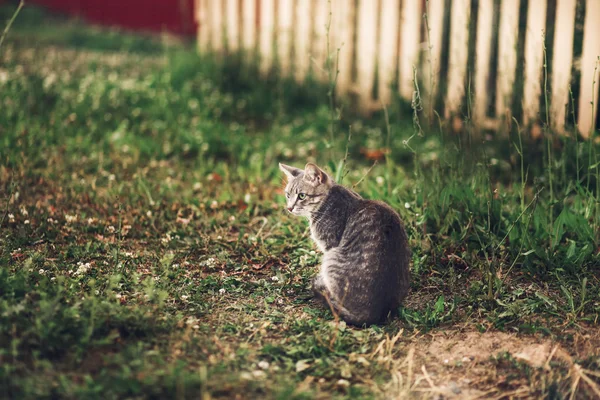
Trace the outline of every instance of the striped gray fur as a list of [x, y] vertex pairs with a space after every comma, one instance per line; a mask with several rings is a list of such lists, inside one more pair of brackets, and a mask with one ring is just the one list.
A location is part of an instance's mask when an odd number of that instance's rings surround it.
[[392, 208], [383, 202], [363, 199], [356, 193], [338, 184], [316, 165], [308, 163], [304, 170], [280, 164], [280, 169], [286, 174], [288, 181], [286, 186], [287, 208], [294, 215], [307, 217], [310, 225], [311, 236], [324, 255], [319, 273], [313, 280], [313, 290], [316, 296], [333, 307], [333, 311], [348, 323], [355, 325], [367, 325], [384, 322], [390, 313], [394, 313], [409, 291], [409, 272], [410, 252], [406, 233], [399, 216]]

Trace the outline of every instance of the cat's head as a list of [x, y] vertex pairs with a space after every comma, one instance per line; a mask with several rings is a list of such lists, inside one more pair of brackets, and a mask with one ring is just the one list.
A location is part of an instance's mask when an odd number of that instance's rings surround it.
[[325, 198], [334, 183], [333, 179], [322, 170], [314, 164], [310, 163], [306, 164], [304, 170], [279, 163], [279, 167], [283, 173], [287, 176], [288, 181], [285, 189], [286, 201], [286, 209], [294, 215], [310, 217], [311, 213], [317, 209]]

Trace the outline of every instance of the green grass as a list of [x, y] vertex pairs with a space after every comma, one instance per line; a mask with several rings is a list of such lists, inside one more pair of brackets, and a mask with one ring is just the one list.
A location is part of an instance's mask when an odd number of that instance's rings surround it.
[[[326, 87], [312, 82], [301, 88], [274, 74], [263, 82], [256, 79], [257, 70], [232, 56], [222, 63], [195, 55], [187, 45], [164, 46], [153, 37], [106, 35], [106, 31], [48, 17], [27, 7], [0, 51], [0, 398], [33, 398], [373, 398], [396, 395], [425, 396], [429, 383], [416, 377], [425, 365], [438, 389], [448, 382], [498, 394], [524, 390], [533, 397], [569, 397], [576, 364], [598, 383], [600, 293], [599, 214], [596, 147], [570, 137], [550, 139], [553, 164], [548, 168], [546, 144], [517, 131], [475, 134], [466, 120], [466, 131], [455, 135], [423, 123], [423, 135], [413, 135], [412, 110], [400, 101], [389, 107], [390, 139], [383, 113], [363, 120], [345, 106], [330, 141], [330, 113]], [[309, 237], [306, 222], [285, 214], [279, 161], [300, 166], [312, 159], [337, 174], [345, 151], [348, 125], [352, 132], [344, 184], [353, 185], [364, 197], [386, 200], [405, 220], [413, 253], [411, 294], [391, 324], [355, 330], [337, 322], [327, 310], [310, 300], [310, 281], [321, 259]], [[481, 376], [461, 362], [445, 364], [426, 352], [431, 337], [460, 335], [471, 330], [490, 336], [514, 332], [523, 343], [553, 341], [563, 349], [545, 368], [524, 363], [513, 354], [494, 354], [479, 361], [485, 372]], [[388, 160], [370, 169], [373, 155], [364, 151], [382, 149], [389, 143]], [[582, 380], [575, 387], [579, 396], [592, 396], [592, 386]], [[553, 193], [549, 194], [548, 176], [552, 173]], [[4, 21], [12, 9], [0, 8]]]

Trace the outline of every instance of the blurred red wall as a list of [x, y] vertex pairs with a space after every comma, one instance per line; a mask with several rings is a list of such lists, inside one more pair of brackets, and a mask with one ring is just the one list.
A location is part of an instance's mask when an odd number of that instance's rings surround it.
[[159, 32], [164, 30], [181, 35], [194, 35], [196, 31], [196, 24], [194, 16], [194, 0], [28, 0], [27, 4], [38, 4], [51, 10], [81, 17], [90, 22], [106, 25], [117, 26], [128, 29]]

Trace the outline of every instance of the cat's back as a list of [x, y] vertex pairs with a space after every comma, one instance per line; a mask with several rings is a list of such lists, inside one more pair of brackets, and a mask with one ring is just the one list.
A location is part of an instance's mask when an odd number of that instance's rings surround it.
[[384, 235], [381, 239], [387, 239], [392, 240], [395, 235], [398, 239], [403, 240], [399, 236], [405, 236], [402, 222], [397, 212], [387, 204], [381, 201], [375, 200], [360, 199], [349, 217], [349, 224], [348, 228], [361, 231], [370, 236], [377, 236]]

